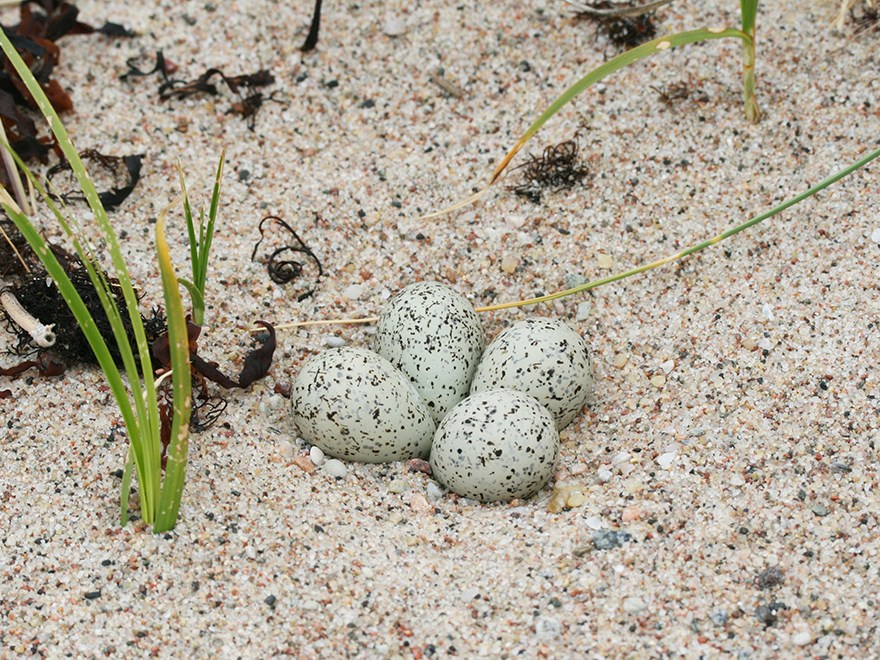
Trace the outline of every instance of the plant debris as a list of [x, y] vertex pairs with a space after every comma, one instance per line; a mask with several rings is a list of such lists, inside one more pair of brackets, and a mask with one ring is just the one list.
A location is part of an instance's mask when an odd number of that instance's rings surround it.
[[[54, 282], [42, 268], [34, 271], [18, 283], [6, 288], [15, 296], [26, 311], [45, 325], [54, 324], [55, 342], [50, 351], [66, 361], [95, 362], [94, 354], [80, 327]], [[121, 356], [109, 321], [97, 293], [85, 267], [78, 257], [71, 255], [58, 246], [50, 246], [65, 269], [67, 274], [93, 318], [99, 332], [106, 342], [111, 355], [117, 364], [121, 364]], [[35, 350], [32, 336], [12, 320], [4, 309], [3, 313], [8, 329], [18, 340], [11, 351], [19, 355], [33, 354]], [[121, 310], [125, 309], [124, 297], [118, 281], [105, 273], [115, 305]], [[130, 317], [123, 311], [120, 315], [127, 335], [134, 346], [135, 343]], [[164, 322], [144, 318], [148, 326], [156, 330], [164, 326]], [[156, 337], [147, 337], [150, 341]]]
[[121, 80], [158, 74], [162, 80], [158, 88], [158, 92], [160, 101], [185, 98], [199, 94], [218, 96], [221, 92], [214, 80], [219, 79], [231, 92], [239, 97], [238, 101], [232, 103], [226, 114], [235, 114], [247, 120], [248, 129], [254, 130], [256, 114], [267, 101], [283, 103], [281, 99], [271, 95], [267, 95], [258, 89], [275, 83], [275, 77], [268, 69], [262, 69], [250, 74], [228, 76], [218, 68], [210, 68], [197, 78], [189, 81], [169, 77], [178, 68], [167, 61], [161, 51], [157, 51], [155, 64], [151, 70], [140, 69], [137, 65], [137, 58], [128, 59], [127, 63], [129, 70], [120, 76]]
[[578, 140], [573, 139], [545, 148], [541, 156], [531, 155], [528, 161], [513, 169], [522, 171], [522, 179], [520, 183], [509, 187], [517, 195], [526, 198], [535, 203], [540, 203], [543, 193], [548, 190], [555, 191], [572, 188], [584, 179], [589, 172], [588, 167], [580, 160]]
[[602, 33], [616, 46], [626, 49], [633, 48], [656, 37], [655, 10], [672, 0], [662, 0], [642, 5], [636, 5], [632, 3], [619, 3], [608, 0], [598, 0], [589, 4], [566, 0], [574, 9], [576, 19], [593, 21], [597, 27], [597, 33]]
[[266, 223], [273, 223], [279, 225], [291, 235], [294, 244], [284, 244], [274, 249], [265, 261], [270, 279], [277, 284], [286, 284], [301, 277], [305, 267], [304, 263], [292, 257], [285, 260], [280, 259], [281, 255], [290, 252], [294, 254], [301, 254], [312, 261], [317, 270], [313, 285], [304, 292], [298, 295], [297, 300], [302, 301], [313, 295], [323, 271], [322, 264], [316, 255], [303, 241], [292, 227], [280, 217], [270, 215], [263, 218], [258, 227], [261, 237], [254, 246], [250, 260], [255, 261], [259, 247], [266, 236]]
[[[120, 156], [105, 155], [94, 149], [88, 149], [79, 154], [82, 159], [92, 161], [110, 175], [114, 181], [125, 181], [119, 185], [114, 185], [110, 190], [99, 193], [99, 197], [105, 209], [109, 211], [118, 207], [132, 192], [140, 179], [142, 166], [143, 154]], [[60, 193], [50, 190], [53, 197], [67, 203], [74, 201], [85, 201], [84, 195], [80, 192], [66, 192]], [[47, 184], [53, 177], [62, 172], [70, 172], [72, 178], [72, 169], [69, 163], [65, 161], [52, 166], [46, 173]], [[90, 169], [90, 173], [95, 171]]]
[[650, 86], [651, 89], [656, 92], [660, 100], [667, 109], [671, 109], [678, 104], [693, 97], [694, 102], [703, 103], [709, 100], [708, 96], [702, 89], [696, 89], [687, 82], [677, 82], [666, 87]]
[[866, 1], [860, 3], [849, 8], [849, 15], [856, 27], [852, 36], [860, 36], [866, 33], [880, 29], [880, 5]]
[[301, 48], [301, 52], [307, 52], [313, 50], [318, 43], [321, 17], [322, 0], [316, 0], [312, 18], [308, 34], [306, 39]]
[[[65, 35], [99, 33], [112, 37], [129, 37], [134, 35], [120, 24], [108, 22], [98, 29], [79, 21], [77, 8], [72, 4], [59, 0], [28, 0], [20, 5], [20, 23], [4, 30], [23, 57], [56, 111], [63, 114], [73, 108], [72, 100], [62, 84], [52, 76], [60, 60], [61, 50], [56, 41]], [[24, 161], [35, 159], [45, 162], [54, 140], [50, 135], [38, 135], [37, 125], [28, 113], [36, 104], [5, 55], [0, 52], [0, 115], [11, 146]], [[0, 162], [0, 183], [8, 183], [5, 167]]]

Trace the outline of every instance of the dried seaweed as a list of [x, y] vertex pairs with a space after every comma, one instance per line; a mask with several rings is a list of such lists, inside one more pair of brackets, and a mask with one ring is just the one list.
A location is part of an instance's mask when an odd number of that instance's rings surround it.
[[201, 94], [216, 96], [221, 93], [216, 80], [225, 85], [239, 100], [231, 104], [226, 114], [235, 114], [245, 119], [250, 130], [254, 130], [256, 116], [260, 108], [268, 101], [283, 103], [283, 100], [272, 95], [267, 95], [258, 89], [275, 84], [275, 77], [268, 69], [262, 69], [250, 74], [228, 76], [219, 68], [211, 68], [192, 81], [169, 77], [177, 68], [166, 60], [162, 51], [157, 51], [155, 64], [151, 70], [144, 70], [138, 67], [136, 57], [127, 61], [128, 71], [119, 78], [123, 80], [157, 74], [163, 79], [158, 88], [159, 99], [162, 101], [187, 98], [194, 95]]
[[598, 0], [591, 3], [569, 3], [574, 7], [576, 19], [593, 21], [596, 25], [598, 33], [604, 34], [613, 44], [624, 49], [630, 49], [652, 39], [656, 36], [655, 13], [654, 8], [658, 3], [652, 3], [639, 7], [632, 3], [628, 4], [613, 2], [609, 0]]
[[301, 52], [307, 52], [313, 50], [318, 43], [321, 17], [322, 4], [322, 0], [316, 0], [312, 18], [308, 34], [306, 39], [301, 48]]
[[[106, 210], [112, 210], [118, 207], [132, 192], [140, 179], [142, 166], [143, 154], [120, 156], [105, 155], [94, 149], [88, 149], [79, 154], [82, 159], [93, 162], [111, 176], [115, 181], [119, 181], [121, 185], [114, 185], [110, 190], [99, 193], [99, 197]], [[78, 191], [59, 192], [52, 190], [53, 197], [67, 203], [74, 201], [85, 201], [84, 195]], [[68, 162], [64, 161], [53, 166], [46, 172], [47, 183], [60, 173], [72, 171]], [[71, 180], [72, 185], [76, 182]]]
[[[20, 23], [11, 27], [2, 27], [27, 64], [57, 112], [63, 113], [72, 109], [73, 103], [65, 87], [52, 76], [59, 61], [61, 50], [55, 42], [65, 35], [99, 33], [115, 37], [133, 36], [131, 32], [120, 25], [108, 22], [99, 29], [78, 20], [78, 9], [70, 3], [57, 0], [28, 0], [20, 6]], [[11, 146], [23, 160], [38, 159], [45, 163], [49, 152], [55, 140], [48, 134], [38, 134], [37, 125], [28, 113], [37, 107], [17, 73], [4, 55], [0, 54], [0, 115]], [[0, 162], [0, 183], [7, 184], [8, 180], [4, 166]]]
[[[56, 340], [50, 351], [68, 362], [95, 362], [94, 354], [85, 336], [54, 282], [43, 269], [38, 269], [5, 289], [13, 293], [24, 308], [44, 325], [54, 324]], [[96, 291], [82, 262], [57, 246], [51, 246], [95, 321], [97, 328], [107, 344], [111, 355], [117, 363], [121, 363], [121, 356], [109, 321]], [[32, 337], [9, 318], [7, 313], [3, 310], [8, 330], [17, 337], [11, 351], [20, 355], [33, 354], [36, 350]], [[124, 297], [117, 280], [106, 275], [114, 304], [121, 310], [125, 309]], [[122, 323], [132, 345], [136, 344], [128, 314], [121, 313]], [[147, 324], [155, 331], [161, 329], [164, 333], [164, 321], [147, 320]]]
[[702, 90], [694, 88], [690, 83], [684, 82], [677, 82], [666, 87], [650, 86], [651, 89], [656, 92], [660, 100], [667, 109], [671, 109], [676, 105], [687, 100], [691, 99], [695, 102], [701, 103], [709, 100], [708, 95]]
[[[254, 246], [252, 253], [251, 260], [255, 260], [260, 246], [266, 236], [266, 223], [273, 223], [280, 226], [289, 233], [293, 242], [292, 244], [284, 244], [274, 249], [265, 260], [270, 279], [277, 284], [286, 284], [301, 277], [305, 269], [305, 264], [301, 261], [296, 260], [295, 255], [300, 254], [311, 260], [317, 270], [312, 287], [299, 294], [297, 298], [300, 302], [313, 295], [323, 271], [322, 264], [315, 254], [304, 242], [290, 225], [278, 216], [270, 215], [263, 218], [258, 227], [261, 237]], [[291, 259], [280, 259], [281, 255], [286, 255], [292, 253]]]
[[856, 27], [852, 36], [858, 36], [872, 31], [876, 31], [880, 26], [880, 6], [874, 5], [867, 2], [863, 2], [858, 5], [851, 7], [849, 11], [849, 15]]
[[24, 237], [10, 219], [4, 216], [0, 218], [0, 277], [6, 277], [12, 275], [27, 275], [38, 266], [39, 261]]
[[555, 191], [572, 188], [583, 180], [590, 171], [579, 157], [579, 146], [576, 139], [566, 141], [553, 146], [546, 147], [541, 156], [531, 155], [527, 161], [513, 170], [522, 170], [521, 182], [509, 187], [515, 194], [526, 198], [535, 203], [539, 203], [545, 190]]

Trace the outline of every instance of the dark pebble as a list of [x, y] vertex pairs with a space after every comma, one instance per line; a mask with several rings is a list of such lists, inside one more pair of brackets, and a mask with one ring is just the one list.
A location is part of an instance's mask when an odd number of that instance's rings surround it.
[[784, 572], [777, 566], [773, 566], [767, 568], [759, 573], [755, 579], [755, 584], [760, 590], [764, 590], [783, 584], [784, 580]]
[[768, 604], [758, 606], [755, 611], [755, 617], [763, 624], [767, 627], [773, 626], [778, 620], [777, 613], [788, 608], [784, 603], [774, 601]]
[[99, 598], [101, 595], [101, 590], [97, 590], [97, 591], [86, 592], [84, 596], [86, 600], [93, 600]]
[[606, 550], [619, 547], [630, 541], [632, 537], [629, 533], [624, 531], [604, 530], [598, 530], [593, 533], [593, 544], [596, 550]]
[[275, 605], [277, 600], [275, 595], [268, 595], [264, 600], [264, 601], [269, 607], [273, 607], [273, 609]]
[[813, 506], [811, 510], [816, 516], [820, 517], [824, 517], [829, 515], [830, 511], [826, 505], [820, 503]]

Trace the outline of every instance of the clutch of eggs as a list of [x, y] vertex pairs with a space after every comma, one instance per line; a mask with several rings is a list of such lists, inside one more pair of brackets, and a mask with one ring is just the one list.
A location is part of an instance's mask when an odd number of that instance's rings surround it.
[[356, 348], [330, 349], [307, 361], [296, 378], [292, 395], [295, 423], [302, 437], [331, 456], [351, 461], [384, 462], [430, 455], [435, 478], [458, 494], [485, 501], [501, 501], [533, 495], [544, 486], [552, 474], [558, 453], [558, 431], [571, 421], [583, 405], [592, 387], [592, 365], [585, 342], [573, 328], [551, 318], [532, 318], [515, 324], [500, 334], [483, 353], [485, 338], [479, 319], [467, 299], [455, 289], [439, 283], [425, 282], [408, 286], [390, 300], [380, 316], [375, 343], [377, 352]]

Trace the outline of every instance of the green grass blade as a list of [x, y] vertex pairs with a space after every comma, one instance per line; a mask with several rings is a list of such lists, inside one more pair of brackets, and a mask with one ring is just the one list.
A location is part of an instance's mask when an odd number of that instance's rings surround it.
[[165, 302], [172, 370], [173, 404], [172, 424], [165, 471], [154, 529], [156, 533], [167, 531], [175, 526], [184, 484], [188, 452], [189, 426], [192, 402], [191, 377], [187, 328], [178, 282], [171, 263], [170, 252], [166, 237], [164, 216], [160, 215], [156, 228], [156, 246]]
[[880, 149], [876, 149], [854, 163], [792, 198], [764, 212], [709, 239], [704, 240], [676, 253], [655, 261], [618, 274], [592, 281], [579, 286], [535, 298], [477, 308], [477, 313], [526, 306], [555, 300], [580, 293], [648, 271], [673, 262], [718, 244], [724, 240], [760, 223], [801, 202], [821, 191], [880, 157]]
[[758, 5], [760, 0], [740, 0], [741, 12], [742, 31], [747, 34], [754, 34]]
[[131, 489], [131, 483], [132, 469], [134, 462], [130, 445], [126, 458], [122, 479], [120, 498], [120, 522], [122, 527], [126, 526], [128, 522], [128, 508]]
[[[46, 120], [72, 170], [85, 197], [107, 244], [116, 277], [122, 290], [138, 350], [144, 382], [144, 396], [135, 396], [134, 400], [139, 421], [145, 436], [158, 438], [159, 421], [149, 348], [139, 311], [137, 296], [128, 273], [117, 239], [98, 194], [62, 122], [37, 81], [4, 32], [0, 29], [0, 47], [19, 75]], [[159, 464], [152, 461], [149, 467], [152, 478], [152, 486], [158, 486], [159, 474]], [[132, 352], [127, 340], [119, 346], [121, 353]], [[138, 378], [129, 372], [133, 388]], [[151, 484], [141, 484], [141, 489], [149, 489]], [[148, 456], [156, 452], [147, 452]]]
[[221, 155], [216, 173], [209, 212], [208, 221], [202, 241], [200, 243], [200, 278], [197, 282], [203, 295], [204, 294], [207, 278], [207, 270], [210, 251], [212, 244], [218, 210], [221, 191], [221, 183], [225, 160], [225, 149]]
[[195, 313], [198, 309], [204, 310], [205, 304], [203, 295], [194, 283], [184, 278], [179, 278], [179, 282], [189, 293], [191, 297], [194, 314], [194, 322], [197, 325], [201, 325], [198, 318]]
[[617, 71], [651, 55], [685, 45], [715, 39], [736, 38], [749, 43], [752, 38], [740, 30], [729, 28], [710, 28], [693, 30], [657, 38], [618, 55], [595, 69], [565, 90], [532, 124], [496, 168], [490, 181], [489, 186], [497, 180], [519, 150], [537, 133], [540, 128], [574, 98], [599, 81]]

